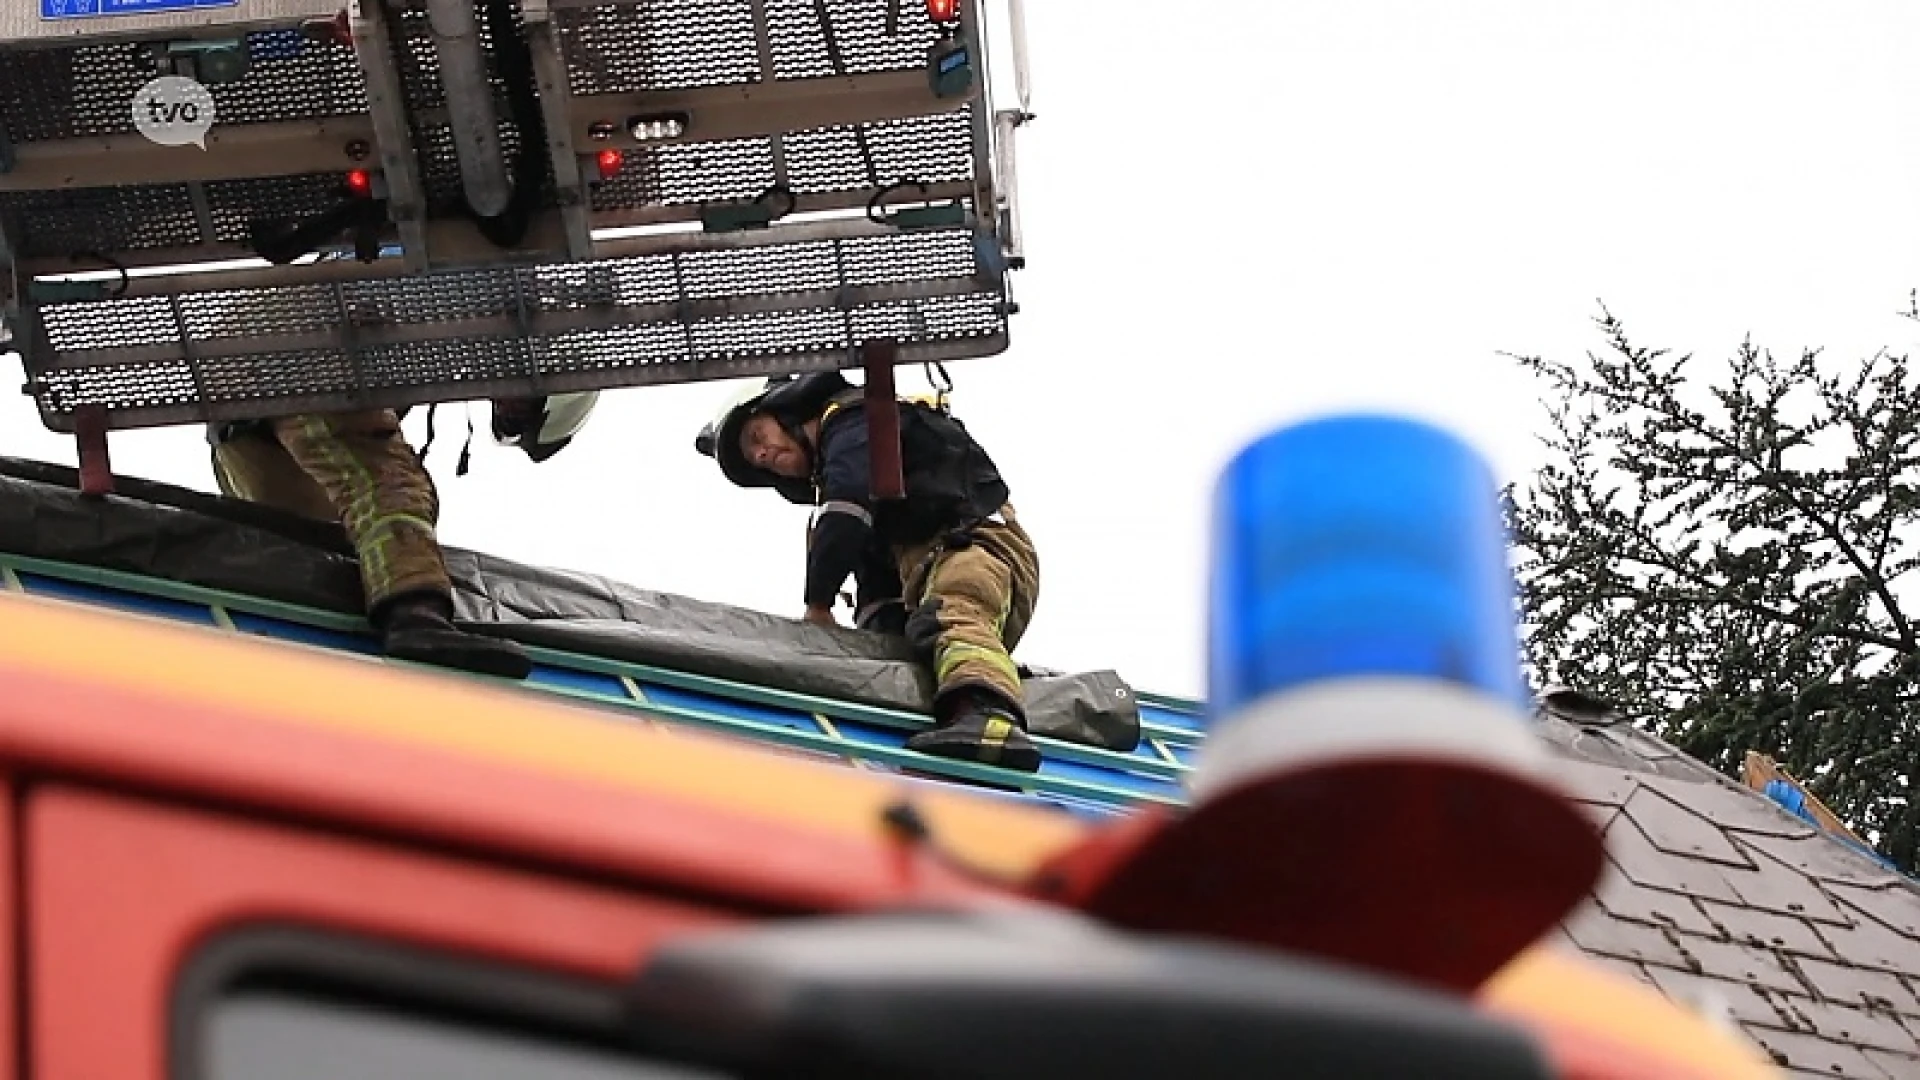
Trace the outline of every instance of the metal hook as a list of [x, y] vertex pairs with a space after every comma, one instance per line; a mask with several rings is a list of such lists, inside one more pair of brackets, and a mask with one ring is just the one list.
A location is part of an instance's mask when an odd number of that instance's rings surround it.
[[770, 214], [770, 218], [777, 219], [792, 213], [797, 207], [797, 197], [785, 183], [775, 183], [755, 198], [755, 203], [765, 205], [770, 196], [778, 195], [784, 197], [786, 204], [785, 209]]
[[924, 196], [928, 193], [929, 187], [925, 182], [914, 179], [904, 179], [882, 188], [875, 192], [868, 202], [866, 209], [866, 215], [869, 221], [875, 224], [884, 225], [889, 223], [882, 212], [882, 204], [890, 196], [897, 192], [910, 188], [916, 189]]
[[77, 263], [89, 258], [102, 263], [117, 273], [119, 280], [115, 290], [109, 294], [109, 298], [114, 299], [124, 298], [130, 289], [130, 276], [125, 266], [117, 260], [99, 252], [90, 250], [77, 252], [70, 256], [70, 260]]

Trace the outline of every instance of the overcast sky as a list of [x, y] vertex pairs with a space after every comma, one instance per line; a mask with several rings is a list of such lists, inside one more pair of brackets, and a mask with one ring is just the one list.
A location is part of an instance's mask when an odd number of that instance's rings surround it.
[[[1106, 6], [1038, 0], [1027, 5], [1036, 120], [1017, 144], [1029, 268], [1014, 277], [1020, 313], [1007, 354], [952, 364], [956, 408], [1001, 466], [1042, 555], [1043, 597], [1020, 657], [1055, 668], [1114, 668], [1143, 690], [1202, 695], [1209, 500], [1217, 470], [1240, 445], [1278, 424], [1341, 408], [1385, 409], [1439, 421], [1478, 444], [1503, 478], [1522, 479], [1540, 460], [1538, 391], [1501, 351], [1576, 356], [1599, 342], [1590, 322], [1602, 300], [1643, 343], [1699, 353], [1714, 366], [1747, 334], [1780, 353], [1821, 345], [1843, 355], [1912, 347], [1919, 326], [1895, 316], [1920, 280], [1920, 13], [1913, 3], [1428, 2], [1217, 3]], [[732, 385], [714, 383], [612, 392], [576, 444], [542, 466], [482, 441], [468, 477], [452, 476], [464, 423], [446, 406], [430, 463], [443, 490], [443, 540], [520, 560], [604, 574], [636, 585], [797, 616], [801, 606], [805, 510], [727, 486], [691, 440]], [[116, 470], [212, 490], [201, 428], [115, 434]], [[0, 453], [72, 463], [70, 441], [45, 431], [25, 396], [0, 404]]]

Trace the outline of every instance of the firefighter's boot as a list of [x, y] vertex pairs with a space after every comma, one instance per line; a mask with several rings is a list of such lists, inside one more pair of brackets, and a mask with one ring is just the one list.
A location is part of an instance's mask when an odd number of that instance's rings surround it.
[[906, 741], [906, 748], [934, 756], [991, 765], [1022, 772], [1037, 772], [1041, 762], [1040, 751], [1025, 730], [1025, 720], [1022, 711], [996, 694], [969, 688], [954, 695], [947, 707], [940, 710], [941, 716], [936, 728], [917, 733]]
[[416, 593], [391, 599], [374, 619], [383, 636], [383, 647], [387, 656], [419, 663], [511, 679], [524, 679], [531, 673], [531, 658], [514, 642], [485, 637], [459, 629], [453, 623], [451, 598], [435, 593]]

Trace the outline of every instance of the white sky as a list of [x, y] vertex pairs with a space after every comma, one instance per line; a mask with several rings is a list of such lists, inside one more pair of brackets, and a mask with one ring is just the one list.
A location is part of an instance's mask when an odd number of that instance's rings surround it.
[[[1574, 356], [1599, 343], [1590, 322], [1602, 299], [1641, 341], [1719, 361], [1746, 334], [1779, 353], [1820, 345], [1842, 355], [1912, 347], [1920, 327], [1895, 316], [1920, 277], [1920, 7], [1911, 3], [1426, 2], [1086, 4], [1031, 0], [1027, 13], [1036, 115], [1017, 145], [1029, 267], [1014, 278], [1021, 311], [1006, 355], [951, 364], [956, 408], [1001, 466], [1041, 553], [1044, 595], [1020, 657], [1055, 668], [1112, 668], [1146, 691], [1203, 694], [1209, 499], [1217, 470], [1238, 447], [1277, 424], [1344, 407], [1389, 409], [1446, 423], [1484, 449], [1503, 478], [1520, 479], [1539, 461], [1537, 389], [1499, 351]], [[769, 494], [733, 490], [690, 443], [731, 385], [713, 383], [611, 392], [576, 444], [544, 465], [478, 440], [471, 474], [452, 476], [465, 425], [446, 407], [430, 463], [442, 487], [444, 542], [720, 602], [798, 614], [805, 512]], [[212, 490], [201, 428], [116, 433], [116, 471]], [[0, 399], [0, 453], [72, 463], [69, 439], [45, 431], [25, 396]]]

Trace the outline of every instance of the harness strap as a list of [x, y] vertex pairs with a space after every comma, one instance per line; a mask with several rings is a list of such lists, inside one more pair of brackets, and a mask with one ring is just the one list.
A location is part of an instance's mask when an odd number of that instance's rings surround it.
[[[891, 415], [893, 422], [890, 442], [884, 444], [891, 449], [894, 489], [898, 494], [890, 496], [884, 493], [888, 462], [883, 460], [882, 444], [876, 441], [887, 437], [884, 433], [875, 429], [873, 421], [876, 411], [872, 404], [872, 389], [856, 387], [836, 394], [828, 400], [820, 415], [821, 429], [834, 415], [857, 402], [867, 406], [865, 421], [869, 426], [870, 466], [869, 492], [876, 502], [904, 498], [904, 464], [901, 453], [900, 430], [901, 407], [922, 408], [948, 415], [943, 401], [930, 395], [903, 397], [893, 394], [886, 398], [883, 410]], [[813, 482], [815, 504], [820, 505], [823, 499], [817, 468]]]
[[876, 501], [901, 499], [905, 497], [901, 442], [899, 403], [895, 391], [894, 366], [898, 353], [898, 342], [885, 338], [862, 342], [861, 354], [865, 377], [864, 392], [869, 439], [870, 493]]

